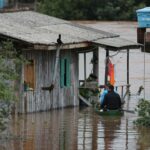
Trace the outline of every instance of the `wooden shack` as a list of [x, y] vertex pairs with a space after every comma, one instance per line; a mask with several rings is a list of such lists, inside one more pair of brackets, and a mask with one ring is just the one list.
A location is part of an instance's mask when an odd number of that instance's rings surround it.
[[98, 67], [99, 62], [98, 53], [98, 46], [104, 47], [107, 51], [107, 58], [108, 56], [108, 51], [111, 50], [117, 51], [123, 49], [136, 48], [140, 46], [136, 43], [122, 39], [117, 35], [109, 33], [88, 27], [77, 24], [53, 17], [30, 11], [23, 11], [25, 12], [4, 13], [0, 15], [0, 40], [11, 39], [14, 43], [15, 47], [20, 51], [28, 61], [28, 63], [26, 63], [22, 66], [22, 70], [20, 75], [21, 79], [19, 82], [19, 90], [18, 92], [20, 96], [17, 105], [17, 112], [22, 113], [43, 111], [52, 109], [79, 105], [78, 91], [79, 87], [79, 71], [78, 66], [80, 65], [78, 59], [79, 53], [93, 52], [93, 59], [96, 60], [93, 64], [93, 74], [98, 77]]

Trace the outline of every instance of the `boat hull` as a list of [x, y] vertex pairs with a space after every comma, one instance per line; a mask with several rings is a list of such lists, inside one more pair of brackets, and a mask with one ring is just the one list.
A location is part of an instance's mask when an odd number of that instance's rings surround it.
[[118, 110], [111, 110], [103, 111], [96, 108], [95, 107], [95, 111], [98, 115], [103, 116], [121, 116], [125, 113], [123, 111], [116, 109]]

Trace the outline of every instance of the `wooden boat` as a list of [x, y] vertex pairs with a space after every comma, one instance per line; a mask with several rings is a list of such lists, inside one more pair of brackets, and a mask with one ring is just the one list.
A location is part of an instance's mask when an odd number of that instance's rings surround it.
[[124, 114], [124, 111], [122, 110], [116, 109], [118, 110], [109, 110], [105, 111], [101, 109], [95, 108], [95, 112], [100, 115], [103, 116], [120, 116]]

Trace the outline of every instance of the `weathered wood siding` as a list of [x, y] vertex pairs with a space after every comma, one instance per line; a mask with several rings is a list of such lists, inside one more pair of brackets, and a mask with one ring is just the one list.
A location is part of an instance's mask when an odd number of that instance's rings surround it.
[[[19, 104], [19, 109], [18, 109], [20, 113], [33, 112], [43, 111], [48, 110], [55, 108], [58, 108], [70, 106], [75, 106], [79, 104], [78, 95], [78, 53], [74, 50], [61, 50], [60, 54], [60, 58], [68, 57], [69, 55], [70, 59], [70, 69], [71, 76], [70, 74], [71, 80], [71, 86], [62, 88], [60, 86], [60, 63], [59, 63], [57, 72], [55, 85], [54, 89], [50, 92], [46, 90], [42, 90], [41, 88], [43, 87], [47, 87], [51, 85], [54, 71], [55, 60], [56, 55], [56, 51], [27, 51], [24, 53], [25, 57], [29, 60], [34, 60], [35, 64], [35, 89], [32, 91], [22, 91], [23, 96], [22, 97]], [[24, 76], [24, 69], [22, 69], [22, 86], [23, 88]]]

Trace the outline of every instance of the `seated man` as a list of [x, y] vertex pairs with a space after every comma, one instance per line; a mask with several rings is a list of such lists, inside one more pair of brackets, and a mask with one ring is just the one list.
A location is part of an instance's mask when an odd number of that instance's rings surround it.
[[110, 110], [120, 109], [121, 107], [121, 99], [119, 95], [119, 93], [118, 95], [115, 91], [114, 93], [114, 86], [110, 85], [108, 87], [108, 93], [105, 95], [103, 105], [102, 103], [102, 108]]

